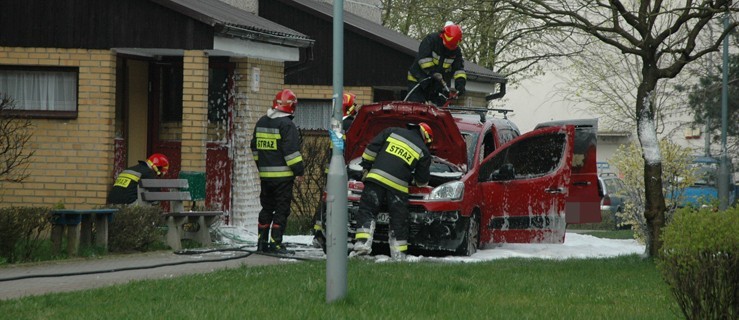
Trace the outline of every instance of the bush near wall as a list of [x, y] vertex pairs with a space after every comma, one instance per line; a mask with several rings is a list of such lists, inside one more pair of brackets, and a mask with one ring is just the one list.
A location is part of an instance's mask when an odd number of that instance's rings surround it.
[[4, 208], [0, 208], [0, 260], [4, 260], [9, 263], [13, 263], [31, 261], [44, 240], [41, 236], [50, 229], [51, 208], [43, 207], [8, 207]]
[[326, 186], [327, 177], [326, 172], [331, 154], [329, 139], [328, 134], [325, 130], [300, 130], [302, 139], [301, 148], [301, 153], [305, 167], [304, 180], [301, 185], [295, 185], [293, 189], [293, 194], [294, 198], [291, 207], [291, 215], [288, 221], [288, 229], [285, 233], [292, 234], [307, 234], [313, 227], [313, 219], [316, 212], [319, 208], [322, 194]]
[[109, 233], [108, 246], [110, 252], [120, 252], [145, 251], [163, 248], [163, 226], [162, 211], [159, 206], [140, 206], [136, 205], [130, 206], [124, 205], [112, 207], [119, 209], [109, 226]]
[[698, 210], [687, 208], [677, 211], [673, 220], [664, 230], [662, 252], [656, 263], [687, 319], [739, 319], [739, 231], [739, 206], [720, 212], [714, 212], [709, 209]]

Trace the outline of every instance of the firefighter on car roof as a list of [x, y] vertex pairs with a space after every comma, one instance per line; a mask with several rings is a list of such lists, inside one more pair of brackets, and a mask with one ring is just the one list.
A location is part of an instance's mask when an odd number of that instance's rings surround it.
[[154, 153], [145, 161], [138, 161], [137, 165], [128, 168], [122, 171], [116, 178], [113, 186], [108, 195], [107, 200], [107, 204], [130, 204], [136, 202], [138, 198], [138, 184], [141, 179], [154, 179], [165, 175], [169, 169], [169, 161], [167, 157], [160, 153]]
[[293, 187], [294, 183], [300, 184], [303, 180], [304, 168], [303, 158], [300, 152], [300, 136], [297, 128], [292, 119], [297, 103], [297, 97], [291, 90], [285, 89], [277, 93], [271, 109], [257, 121], [250, 146], [259, 171], [261, 189], [260, 198], [261, 210], [258, 217], [258, 237], [257, 250], [263, 252], [271, 252], [280, 254], [293, 253], [286, 249], [282, 243], [293, 197]]
[[408, 128], [400, 128], [394, 127], [385, 129], [368, 144], [362, 156], [362, 166], [366, 173], [364, 180], [364, 187], [356, 216], [357, 228], [352, 256], [371, 254], [375, 225], [374, 218], [384, 204], [387, 208], [390, 220], [389, 242], [391, 257], [395, 259], [403, 259], [408, 248], [409, 231], [408, 226], [408, 189], [411, 182], [419, 186], [426, 186], [430, 178], [431, 155], [428, 147], [433, 142], [433, 133], [429, 125], [423, 122], [418, 124], [408, 124]]
[[[456, 93], [448, 93], [453, 95], [464, 95], [467, 76], [464, 67], [464, 63], [461, 50], [458, 46], [462, 39], [462, 30], [460, 26], [448, 21], [441, 31], [429, 34], [424, 38], [419, 46], [416, 58], [410, 67], [407, 75], [408, 85], [408, 94], [407, 101], [422, 102], [430, 101], [438, 106], [444, 104], [445, 99], [438, 94], [444, 91], [444, 86], [440, 80], [450, 84], [452, 79], [454, 80], [454, 89]], [[441, 75], [441, 79], [437, 79], [432, 75], [437, 74]]]

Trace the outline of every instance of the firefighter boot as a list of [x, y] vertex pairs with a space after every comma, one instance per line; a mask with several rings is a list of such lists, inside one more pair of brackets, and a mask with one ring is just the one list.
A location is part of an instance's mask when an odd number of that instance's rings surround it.
[[406, 253], [408, 246], [406, 240], [397, 240], [395, 237], [394, 232], [390, 231], [389, 238], [389, 247], [392, 259], [401, 261], [406, 259]]
[[358, 229], [354, 239], [356, 240], [351, 253], [350, 252], [350, 257], [369, 255], [371, 254], [373, 241], [373, 236], [375, 228], [375, 221], [371, 221], [370, 228], [364, 228]]
[[272, 235], [270, 245], [270, 252], [277, 254], [294, 254], [294, 251], [286, 249], [284, 244], [282, 243], [284, 230], [285, 225], [272, 224]]
[[269, 225], [265, 225], [259, 224], [258, 226], [258, 230], [257, 251], [260, 252], [268, 252], [270, 251], [269, 240]]

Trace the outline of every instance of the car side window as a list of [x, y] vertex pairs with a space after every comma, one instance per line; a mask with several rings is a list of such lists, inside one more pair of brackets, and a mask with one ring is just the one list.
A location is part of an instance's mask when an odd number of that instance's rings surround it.
[[519, 179], [526, 179], [545, 175], [557, 169], [564, 156], [564, 148], [566, 135], [562, 133], [553, 133], [551, 134], [534, 136], [511, 145], [493, 157], [488, 161], [482, 164], [479, 176], [479, 181], [499, 181]]

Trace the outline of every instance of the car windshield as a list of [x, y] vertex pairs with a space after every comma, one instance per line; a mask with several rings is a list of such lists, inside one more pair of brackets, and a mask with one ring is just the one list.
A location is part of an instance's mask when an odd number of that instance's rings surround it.
[[462, 135], [467, 147], [467, 157], [468, 161], [467, 166], [470, 169], [474, 167], [474, 163], [473, 163], [477, 141], [479, 137], [479, 133], [475, 132], [467, 131], [462, 131]]

